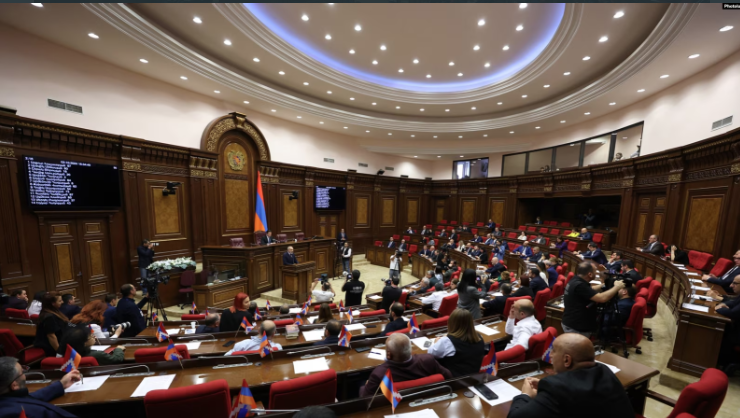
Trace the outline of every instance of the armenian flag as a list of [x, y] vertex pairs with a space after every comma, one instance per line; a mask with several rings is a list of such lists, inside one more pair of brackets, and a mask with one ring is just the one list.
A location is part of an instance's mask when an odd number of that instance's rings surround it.
[[304, 303], [304, 304], [300, 313], [304, 315], [304, 316], [307, 315], [308, 311], [308, 302]]
[[24, 408], [22, 406], [22, 410], [20, 416], [19, 414], [19, 418], [27, 418], [27, 416], [26, 416]]
[[346, 326], [343, 326], [341, 330], [339, 335], [338, 346], [345, 347], [349, 347], [351, 338], [352, 338], [352, 334], [346, 329]]
[[246, 315], [242, 320], [240, 326], [241, 327], [247, 329], [249, 326], [249, 324], [247, 320]]
[[67, 345], [66, 354], [65, 352], [64, 361], [60, 369], [61, 371], [66, 372], [70, 372], [77, 369], [81, 361], [82, 356], [78, 353], [69, 345]]
[[340, 299], [339, 306], [339, 311], [341, 312], [343, 311], [345, 307], [343, 302], [343, 298], [341, 301]]
[[182, 358], [181, 357], [173, 342], [170, 340], [166, 351], [164, 356], [165, 360], [170, 361], [178, 360]]
[[395, 409], [400, 402], [402, 398], [399, 393], [394, 391], [393, 385], [393, 381], [390, 369], [388, 369], [380, 384], [380, 389], [391, 404], [393, 413], [395, 413]]
[[348, 309], [348, 322], [350, 325], [353, 321], [353, 318], [352, 309], [350, 309], [352, 308]]
[[205, 313], [205, 315], [208, 316], [209, 314], [209, 312], [206, 308]]
[[418, 323], [415, 317], [415, 312], [414, 312], [408, 323], [408, 331], [410, 334], [414, 334], [420, 332], [420, 328], [418, 327]]
[[250, 412], [257, 407], [256, 403], [245, 379], [243, 379], [243, 383], [239, 395], [234, 398], [234, 402], [233, 409], [230, 415], [230, 418], [245, 418], [254, 415]]
[[545, 362], [552, 364], [552, 356], [551, 358], [553, 348], [554, 340], [555, 339], [551, 336], [550, 335], [548, 343], [545, 345], [548, 347], [545, 351], [542, 356], [542, 360]]
[[193, 300], [192, 307], [192, 314], [195, 314], [197, 310], [197, 307], [195, 302]]
[[491, 341], [489, 351], [483, 359], [482, 364], [480, 368], [480, 372], [484, 372], [490, 375], [497, 376], [498, 366], [495, 349], [493, 340]]
[[303, 325], [303, 320], [301, 318], [300, 314], [299, 314], [296, 316], [295, 325], [299, 325], [299, 326]]
[[263, 358], [271, 353], [271, 346], [269, 341], [266, 336], [266, 334], [263, 330], [263, 334], [262, 339], [260, 345], [260, 356]]
[[261, 176], [259, 170], [257, 173], [257, 191], [255, 201], [256, 201], [255, 216], [254, 226], [253, 231], [267, 231], [268, 229], [266, 213], [262, 188], [261, 181]]
[[268, 312], [269, 313], [270, 308], [271, 310], [271, 305], [268, 299], [266, 302], [266, 309]]
[[256, 310], [255, 312], [254, 319], [255, 321], [262, 320], [262, 316], [260, 314], [259, 310]]
[[167, 332], [164, 327], [163, 323], [161, 322], [160, 321], [156, 334], [157, 338], [159, 342], [164, 342], [164, 341], [169, 339], [169, 336]]
[[153, 312], [152, 313], [152, 322], [154, 322], [158, 321], [158, 316], [156, 312], [157, 311]]

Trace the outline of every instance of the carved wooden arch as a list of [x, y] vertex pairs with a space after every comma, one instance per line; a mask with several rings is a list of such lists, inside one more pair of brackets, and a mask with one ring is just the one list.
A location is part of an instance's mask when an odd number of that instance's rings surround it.
[[248, 120], [246, 115], [238, 112], [232, 112], [227, 115], [215, 119], [209, 123], [203, 133], [201, 140], [201, 149], [212, 152], [218, 152], [219, 142], [229, 131], [236, 130], [243, 132], [254, 142], [255, 147], [258, 151], [259, 158], [258, 161], [271, 161], [269, 148], [261, 132], [252, 122]]

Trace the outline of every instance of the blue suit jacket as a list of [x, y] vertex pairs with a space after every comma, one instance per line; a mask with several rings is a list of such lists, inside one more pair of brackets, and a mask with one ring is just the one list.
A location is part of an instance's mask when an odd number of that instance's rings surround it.
[[318, 341], [313, 343], [314, 346], [325, 345], [337, 345], [339, 340], [337, 336], [329, 336], [324, 339], [325, 340]]
[[294, 253], [292, 254], [285, 252], [282, 257], [282, 261], [283, 265], [287, 265], [298, 264], [297, 258], [296, 258]]
[[503, 264], [499, 263], [495, 265], [494, 265], [486, 270], [487, 273], [491, 275], [491, 277], [499, 277], [501, 273], [502, 272], [506, 270], [506, 266]]
[[389, 242], [389, 245], [388, 243], [387, 248], [395, 248], [395, 243], [393, 242]]
[[585, 260], [586, 259], [591, 259], [597, 263], [602, 265], [607, 264], [607, 259], [603, 252], [599, 249], [597, 247], [597, 249], [593, 251], [589, 251], [583, 254]]
[[7, 393], [0, 398], [0, 418], [16, 418], [20, 416], [22, 410], [25, 411], [26, 416], [36, 418], [75, 418], [75, 415], [47, 402], [64, 395], [64, 390], [62, 385], [58, 380], [49, 386], [39, 389], [34, 392], [29, 394], [28, 389], [22, 389]]
[[524, 258], [530, 257], [533, 253], [531, 247], [524, 247], [523, 245], [519, 245], [521, 246], [516, 247], [513, 252], [515, 253], [519, 252], [521, 257]]
[[116, 307], [109, 305], [108, 306], [108, 307], [104, 313], [104, 328], [108, 329], [113, 325], [117, 324], [115, 317], [116, 311]]
[[548, 288], [547, 284], [545, 282], [541, 277], [538, 276], [530, 280], [530, 288], [536, 297], [537, 292]]
[[134, 337], [143, 331], [146, 327], [146, 321], [140, 309], [148, 302], [148, 298], [143, 298], [137, 306], [133, 298], [122, 298], [118, 303], [116, 310], [116, 316], [117, 323], [130, 322], [131, 326], [124, 330], [120, 337]]
[[592, 238], [592, 234], [589, 232], [585, 232], [587, 233], [581, 233], [579, 236], [580, 239], [585, 240], [589, 240], [589, 242]]
[[734, 294], [730, 286], [734, 279], [740, 272], [740, 267], [729, 270], [724, 276], [716, 278], [711, 278], [706, 281], [709, 283], [716, 284], [722, 286], [728, 294]]
[[555, 267], [551, 267], [547, 269], [548, 279], [548, 284], [551, 290], [558, 278], [558, 274], [557, 271]]

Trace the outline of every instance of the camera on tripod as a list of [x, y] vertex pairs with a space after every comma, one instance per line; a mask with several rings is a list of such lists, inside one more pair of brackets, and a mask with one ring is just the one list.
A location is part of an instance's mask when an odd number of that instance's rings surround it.
[[157, 274], [153, 275], [145, 277], [147, 278], [142, 279], [141, 283], [142, 287], [146, 287], [148, 291], [155, 290], [160, 283], [168, 284], [169, 280], [169, 275], [162, 275]]
[[608, 277], [604, 280], [605, 286], [605, 290], [609, 290], [614, 286], [614, 282], [619, 280], [623, 281], [626, 287], [632, 287], [634, 284], [633, 278], [620, 272], [621, 273], [616, 273], [602, 272]]

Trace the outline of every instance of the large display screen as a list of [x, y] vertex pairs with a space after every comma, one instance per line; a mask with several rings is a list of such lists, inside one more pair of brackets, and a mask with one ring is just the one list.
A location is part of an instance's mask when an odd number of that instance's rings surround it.
[[346, 202], [346, 191], [344, 187], [321, 186], [315, 186], [315, 210], [344, 210]]
[[24, 161], [25, 171], [28, 188], [30, 209], [36, 211], [59, 210], [100, 210], [120, 208], [121, 203], [119, 170], [117, 166], [48, 158], [25, 156]]

